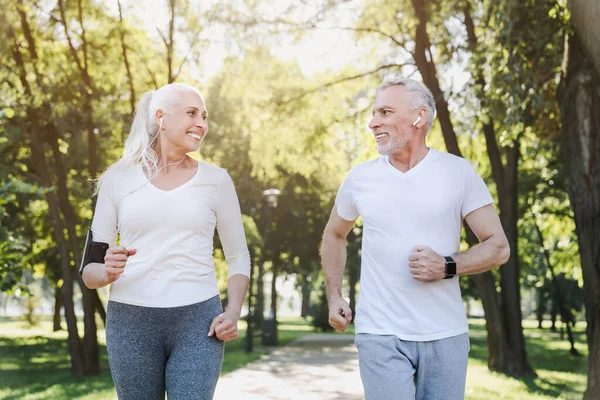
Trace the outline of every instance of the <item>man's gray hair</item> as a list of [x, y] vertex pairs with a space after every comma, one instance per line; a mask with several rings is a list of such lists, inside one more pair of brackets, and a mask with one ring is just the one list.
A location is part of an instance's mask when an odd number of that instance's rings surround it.
[[394, 78], [385, 80], [377, 89], [377, 94], [381, 93], [384, 90], [392, 86], [402, 86], [406, 89], [408, 98], [412, 108], [411, 111], [417, 110], [422, 107], [426, 109], [428, 114], [427, 129], [427, 133], [429, 133], [435, 116], [435, 100], [430, 90], [423, 84], [417, 81], [410, 79], [397, 78]]

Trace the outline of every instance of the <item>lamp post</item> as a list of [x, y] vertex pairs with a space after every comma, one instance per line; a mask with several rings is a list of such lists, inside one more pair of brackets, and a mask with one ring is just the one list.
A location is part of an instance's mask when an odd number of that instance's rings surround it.
[[[273, 217], [273, 213], [278, 204], [278, 197], [281, 193], [281, 191], [275, 188], [271, 188], [264, 191], [263, 194], [270, 210], [270, 218], [265, 237], [265, 250], [270, 243], [269, 239], [272, 233]], [[277, 324], [276, 315], [272, 315], [269, 319], [265, 321], [262, 331], [262, 343], [265, 345], [277, 345]], [[276, 307], [272, 302], [276, 302], [276, 284], [275, 261], [272, 259], [273, 273], [273, 277], [271, 289], [271, 298], [272, 303], [271, 308], [275, 311]]]
[[263, 195], [265, 198], [270, 208], [273, 209], [277, 207], [278, 203], [278, 198], [281, 193], [281, 191], [275, 188], [271, 188], [264, 191], [263, 190]]

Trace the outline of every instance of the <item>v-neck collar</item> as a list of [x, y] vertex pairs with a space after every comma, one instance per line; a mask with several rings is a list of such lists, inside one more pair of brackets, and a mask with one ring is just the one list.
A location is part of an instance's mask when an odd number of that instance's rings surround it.
[[196, 178], [199, 173], [200, 167], [200, 163], [198, 163], [197, 168], [191, 178], [174, 188], [167, 190], [162, 189], [154, 185], [148, 178], [144, 172], [143, 167], [139, 166], [138, 170], [142, 176], [145, 180], [145, 182], [155, 190], [161, 193], [166, 193], [164, 194], [172, 193], [188, 185]]
[[434, 157], [434, 153], [437, 152], [433, 149], [428, 147], [428, 151], [426, 155], [414, 166], [405, 172], [399, 170], [391, 164], [389, 156], [383, 156], [383, 160], [387, 168], [391, 171], [398, 176], [403, 178], [407, 178], [416, 174], [423, 169], [425, 165], [429, 164]]

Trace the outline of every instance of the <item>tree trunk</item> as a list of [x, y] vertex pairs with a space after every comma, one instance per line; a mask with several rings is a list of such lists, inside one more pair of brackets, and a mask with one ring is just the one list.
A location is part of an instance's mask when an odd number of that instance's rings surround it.
[[555, 300], [558, 307], [563, 325], [566, 325], [567, 332], [569, 341], [571, 346], [569, 354], [578, 356], [580, 355], [576, 349], [573, 336], [569, 322], [573, 318], [570, 318], [570, 311], [567, 310], [563, 296], [563, 292], [560, 287], [555, 274], [553, 265], [551, 264], [549, 251], [545, 247], [543, 234], [536, 221], [535, 222], [535, 226], [543, 252], [547, 267], [550, 273], [553, 287], [555, 292]]
[[600, 122], [597, 118], [600, 114], [600, 76], [582, 45], [577, 35], [570, 37], [568, 43], [567, 69], [562, 81], [559, 96], [561, 110], [563, 146], [569, 181], [568, 188], [570, 200], [574, 212], [583, 276], [587, 326], [586, 330], [589, 352], [589, 363], [587, 387], [584, 396], [585, 400], [600, 399]]
[[[269, 319], [267, 324], [263, 327], [262, 338], [262, 345], [278, 345], [278, 333], [277, 310], [277, 299], [278, 297], [276, 288], [277, 284], [278, 271], [277, 264], [273, 260], [272, 265], [271, 296], [271, 309]], [[277, 255], [274, 260], [279, 260], [279, 255]]]
[[[100, 374], [99, 347], [97, 337], [97, 327], [95, 319], [95, 308], [94, 290], [87, 288], [79, 276], [79, 281], [82, 293], [84, 313], [84, 324], [85, 328], [84, 341], [84, 350], [86, 365], [86, 372], [89, 374]], [[91, 114], [91, 99], [88, 98], [85, 106], [88, 123], [88, 147], [90, 179], [96, 179], [97, 168], [96, 145], [96, 141]], [[92, 198], [92, 209], [96, 201]], [[75, 259], [80, 260], [80, 256]]]
[[[60, 22], [63, 26], [73, 61], [79, 71], [82, 82], [85, 87], [83, 99], [83, 108], [88, 140], [88, 158], [90, 178], [95, 179], [98, 168], [96, 139], [94, 129], [92, 102], [94, 89], [88, 68], [87, 40], [85, 34], [85, 26], [83, 22], [83, 9], [81, 0], [77, 0], [78, 14], [78, 20], [80, 27], [80, 46], [82, 50], [82, 58], [78, 53], [70, 34], [64, 6], [64, 0], [59, 0], [58, 5], [61, 18]], [[84, 334], [83, 345], [86, 374], [100, 374], [99, 349], [97, 338], [97, 328], [95, 320], [95, 313], [94, 298], [91, 290], [87, 288], [79, 276], [78, 281], [82, 292], [84, 315]], [[67, 227], [71, 241], [71, 245], [75, 260], [81, 260], [73, 215], [71, 205], [66, 194], [68, 189], [65, 185], [59, 185], [59, 192], [63, 192], [61, 204], [63, 210], [67, 210]], [[57, 170], [57, 177], [66, 176], [60, 153], [56, 154], [57, 146], [53, 146], [55, 157], [62, 171]], [[92, 199], [92, 209], [95, 203]]]
[[[62, 159], [62, 154], [59, 149], [58, 136], [58, 132], [56, 127], [53, 122], [48, 122], [46, 129], [45, 139], [51, 146], [54, 157], [54, 163], [58, 185], [57, 185], [60, 209], [65, 217], [65, 222], [69, 238], [70, 247], [76, 264], [81, 260], [81, 254], [79, 248], [79, 242], [77, 236], [75, 213], [74, 209], [69, 199], [69, 192], [67, 184], [67, 172]], [[97, 338], [97, 328], [95, 320], [95, 297], [98, 296], [95, 290], [88, 289], [77, 274], [80, 289], [82, 293], [84, 313], [84, 340], [83, 340], [86, 374], [100, 374], [99, 349]], [[103, 318], [105, 321], [105, 313]]]
[[301, 306], [301, 312], [300, 316], [305, 319], [309, 316], [310, 308], [310, 299], [312, 291], [312, 285], [310, 281], [307, 276], [305, 277], [301, 277], [301, 293], [302, 297]]
[[174, 56], [174, 28], [175, 12], [176, 0], [168, 0], [169, 5], [169, 9], [171, 13], [171, 17], [169, 23], [169, 38], [167, 42], [165, 39], [165, 43], [167, 52], [167, 62], [168, 84], [173, 83], [174, 79], [174, 72], [173, 68]]
[[276, 283], [278, 275], [278, 269], [275, 262], [273, 262], [272, 266], [272, 270], [271, 293], [271, 315], [272, 319], [276, 321], [277, 319], [277, 299], [278, 299]]
[[[121, 1], [117, 0], [119, 13], [119, 23], [120, 27], [119, 31], [120, 35], [121, 50], [128, 80], [128, 84], [130, 93], [130, 116], [133, 121], [133, 117], [134, 119], [136, 96], [128, 55], [128, 51], [127, 46], [125, 42], [125, 30], [122, 9]], [[124, 138], [122, 135], [122, 139], [124, 142]]]
[[589, 58], [595, 65], [597, 72], [600, 73], [600, 26], [598, 22], [600, 19], [600, 2], [597, 0], [569, 0], [569, 8], [571, 12], [571, 18], [582, 43]]
[[53, 332], [62, 331], [63, 329], [61, 323], [61, 310], [63, 306], [63, 298], [59, 288], [55, 288], [55, 301], [54, 305], [53, 326]]
[[94, 307], [96, 311], [102, 320], [103, 322], [104, 327], [106, 327], [106, 311], [102, 302], [98, 294], [97, 290], [92, 290], [91, 293], [94, 305]]
[[[538, 329], [543, 329], [543, 321], [546, 308], [545, 282], [539, 287], [537, 287], [536, 291], [537, 299], [536, 316], [538, 323]], [[543, 281], [544, 277], [540, 275], [540, 279]]]
[[[522, 327], [522, 314], [520, 302], [520, 269], [518, 255], [518, 230], [517, 226], [518, 220], [518, 194], [517, 190], [518, 162], [520, 157], [519, 140], [518, 137], [512, 147], [508, 148], [504, 173], [504, 184], [499, 186], [498, 194], [500, 210], [500, 216], [511, 250], [511, 255], [508, 261], [501, 269], [501, 293], [503, 317], [506, 330], [510, 354], [508, 358], [506, 368], [500, 371], [513, 375], [524, 376], [536, 376], [528, 361]], [[490, 153], [490, 160], [494, 157]], [[495, 143], [495, 136], [492, 141]], [[501, 158], [498, 154], [496, 158]]]
[[265, 260], [261, 259], [258, 264], [258, 269], [256, 287], [257, 292], [256, 293], [256, 302], [255, 321], [257, 329], [260, 331], [262, 330], [264, 319], [264, 303], [265, 305], [264, 296], [264, 261]]
[[488, 271], [483, 273], [475, 275], [476, 286], [481, 299], [485, 315], [487, 336], [488, 354], [488, 369], [498, 371], [503, 369], [507, 362], [508, 353], [507, 349], [508, 347], [503, 319], [501, 309], [499, 297], [496, 290], [496, 280], [492, 272]]
[[[58, 137], [55, 126], [51, 123], [49, 123], [46, 130], [46, 139], [50, 144], [53, 151], [57, 179], [60, 208], [64, 215], [71, 249], [76, 266], [81, 259], [76, 227], [75, 212], [72, 205], [69, 200], [69, 193], [66, 181], [67, 173], [62, 160], [62, 154], [59, 150]], [[97, 338], [97, 328], [95, 320], [95, 313], [94, 296], [98, 297], [94, 290], [87, 288], [77, 273], [77, 281], [81, 290], [83, 299], [84, 319], [84, 340], [83, 340], [86, 374], [100, 374], [99, 349]]]
[[[63, 302], [67, 324], [69, 348], [71, 355], [71, 375], [76, 378], [84, 377], [85, 373], [85, 366], [83, 357], [82, 344], [79, 337], [73, 299], [73, 282], [71, 275], [70, 260], [67, 243], [63, 234], [64, 230], [63, 224], [60, 218], [60, 211], [55, 197], [50, 190], [45, 196], [53, 222], [55, 239], [59, 250], [63, 283], [62, 288]], [[31, 144], [33, 158], [38, 160], [36, 163], [37, 172], [43, 185], [47, 188], [51, 187], [47, 173], [41, 171], [48, 167], [45, 161], [43, 151], [38, 144], [33, 143], [41, 139], [32, 133], [32, 146]], [[32, 119], [36, 118], [34, 113], [29, 113]], [[32, 127], [32, 131], [40, 128], [38, 127]]]
[[[53, 227], [53, 232], [59, 252], [61, 270], [63, 281], [62, 289], [64, 309], [68, 332], [68, 341], [71, 358], [71, 373], [73, 377], [81, 377], [85, 375], [81, 343], [78, 332], [73, 300], [73, 281], [71, 275], [70, 259], [67, 243], [63, 233], [64, 229], [57, 198], [53, 191], [47, 190], [44, 196], [48, 205]], [[8, 39], [12, 41], [12, 52], [26, 96], [29, 100], [28, 112], [29, 120], [30, 142], [32, 153], [32, 158], [35, 164], [37, 176], [44, 187], [49, 188], [53, 186], [49, 173], [49, 168], [46, 162], [41, 134], [42, 130], [40, 124], [43, 119], [37, 109], [33, 107], [34, 101], [33, 93], [27, 77], [27, 73], [20, 49], [20, 45], [17, 41], [12, 28], [0, 13], [0, 20], [3, 26], [7, 26]], [[19, 7], [22, 25], [26, 18]], [[24, 32], [28, 32], [29, 26], [24, 23], [23, 28]], [[30, 48], [31, 53], [35, 54], [35, 48]]]
[[[73, 377], [83, 377], [86, 373], [82, 349], [82, 345], [78, 333], [77, 322], [75, 314], [73, 298], [73, 282], [71, 272], [70, 259], [67, 242], [64, 236], [64, 226], [60, 215], [60, 211], [56, 197], [52, 191], [48, 191], [45, 196], [48, 204], [54, 227], [54, 234], [59, 250], [63, 283], [62, 287], [63, 301], [67, 323], [67, 327], [69, 334], [69, 346], [71, 353], [71, 372]], [[41, 131], [35, 111], [31, 108], [28, 114], [31, 116], [32, 124], [31, 142], [32, 156], [36, 161], [37, 173], [43, 186], [49, 189], [52, 185], [48, 171], [48, 166], [45, 161], [41, 138], [35, 132]]]
[[557, 308], [557, 304], [555, 299], [552, 299], [551, 306], [551, 325], [550, 330], [551, 332], [555, 332], [557, 331], [556, 327], [557, 315], [558, 315]]
[[575, 341], [574, 336], [572, 332], [570, 323], [570, 319], [568, 315], [561, 315], [561, 320], [566, 329], [567, 333], [568, 341], [569, 339], [570, 347], [569, 354], [575, 356], [581, 356], [581, 355], [577, 350], [575, 346]]

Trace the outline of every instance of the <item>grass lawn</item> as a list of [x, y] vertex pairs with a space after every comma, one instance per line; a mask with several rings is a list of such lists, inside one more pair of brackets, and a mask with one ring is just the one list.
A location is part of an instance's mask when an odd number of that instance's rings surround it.
[[[50, 321], [44, 321], [37, 328], [27, 329], [24, 323], [6, 318], [0, 318], [0, 399], [10, 400], [33, 399], [116, 399], [108, 367], [103, 331], [99, 331], [102, 360], [102, 375], [77, 381], [70, 378], [66, 332], [51, 333]], [[568, 355], [569, 346], [566, 339], [561, 341], [558, 333], [551, 333], [548, 329], [538, 330], [536, 321], [524, 321], [524, 331], [527, 338], [527, 350], [532, 364], [538, 374], [537, 378], [520, 380], [487, 371], [487, 349], [484, 320], [470, 320], [471, 330], [471, 349], [467, 379], [466, 400], [510, 399], [581, 399], [586, 383], [587, 357], [587, 346], [585, 342], [584, 324], [580, 323], [576, 329], [577, 347], [584, 357], [578, 358]], [[227, 373], [261, 357], [268, 349], [258, 345], [259, 340], [255, 340], [257, 353], [244, 354], [245, 325], [240, 321], [241, 338], [226, 344], [223, 373]], [[314, 331], [303, 319], [282, 319], [279, 325], [279, 341], [283, 345]]]
[[[570, 347], [565, 335], [561, 341], [559, 333], [553, 333], [548, 329], [537, 329], [537, 321], [524, 320], [523, 324], [527, 351], [530, 361], [537, 374], [537, 378], [517, 379], [489, 371], [487, 367], [487, 343], [485, 333], [484, 320], [472, 319], [470, 323], [471, 349], [467, 379], [465, 400], [512, 399], [516, 400], [563, 399], [582, 399], [587, 380], [587, 345], [585, 335], [585, 323], [579, 322], [575, 330], [577, 350], [581, 353], [582, 357], [569, 356]], [[545, 321], [543, 327], [549, 327], [551, 322]]]
[[[44, 321], [34, 328], [27, 328], [24, 322], [8, 318], [0, 318], [0, 400], [45, 399], [77, 399], [104, 400], [117, 398], [108, 366], [104, 329], [98, 331], [100, 345], [102, 373], [98, 376], [85, 378], [79, 381], [73, 380], [70, 376], [70, 365], [68, 355], [67, 336], [66, 332], [51, 333], [51, 321]], [[246, 325], [244, 321], [239, 321], [240, 336], [237, 340], [226, 343], [222, 374], [232, 371], [258, 359], [268, 351], [269, 347], [260, 346], [260, 338], [255, 338], [255, 353], [244, 353]], [[301, 318], [282, 318], [279, 324], [279, 341], [282, 346], [313, 331], [312, 327]], [[78, 328], [81, 335], [83, 331], [83, 324]]]

